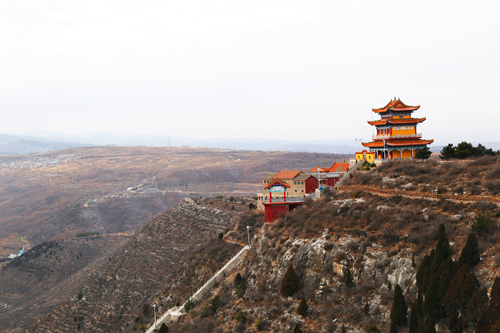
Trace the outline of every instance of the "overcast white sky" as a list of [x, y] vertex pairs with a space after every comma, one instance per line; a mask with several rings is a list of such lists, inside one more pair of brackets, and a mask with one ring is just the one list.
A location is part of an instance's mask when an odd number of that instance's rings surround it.
[[258, 138], [304, 140], [350, 140], [356, 137], [371, 138], [372, 130], [366, 121], [372, 118], [371, 107], [383, 107], [394, 95], [411, 105], [421, 105], [415, 116], [428, 118], [418, 129], [428, 138], [451, 132], [490, 132], [500, 136], [500, 6], [498, 1], [276, 1], [269, 0], [171, 1], [86, 0], [82, 1], [2, 1], [0, 5], [0, 132], [22, 133], [29, 130], [46, 130], [65, 133], [148, 133], [199, 138]]

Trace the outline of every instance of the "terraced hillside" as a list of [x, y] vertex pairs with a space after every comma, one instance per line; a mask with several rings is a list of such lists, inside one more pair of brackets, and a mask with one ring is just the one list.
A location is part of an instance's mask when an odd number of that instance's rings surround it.
[[[102, 332], [116, 331], [117, 327], [124, 326], [134, 320], [144, 304], [150, 304], [158, 290], [166, 288], [170, 273], [178, 270], [185, 258], [195, 250], [197, 245], [215, 239], [219, 242], [218, 235], [229, 228], [243, 211], [248, 211], [248, 205], [234, 203], [234, 209], [223, 199], [212, 198], [194, 203], [185, 202], [169, 210], [155, 218], [136, 234], [133, 240], [126, 244], [121, 251], [110, 257], [106, 263], [97, 271], [93, 272], [81, 288], [75, 292], [69, 301], [51, 310], [48, 315], [42, 316], [35, 325], [31, 326], [26, 332], [66, 332], [75, 331], [79, 326], [82, 331]], [[219, 254], [221, 265], [242, 247], [237, 244], [220, 242], [226, 246], [224, 252]]]
[[120, 234], [114, 234], [46, 242], [39, 244], [9, 264], [3, 267], [0, 279], [0, 303], [4, 303], [3, 311], [0, 310], [0, 330], [24, 326], [34, 322], [41, 315], [45, 314], [51, 309], [67, 299], [78, 290], [89, 275], [97, 270], [108, 261], [109, 256], [131, 239], [132, 235]]

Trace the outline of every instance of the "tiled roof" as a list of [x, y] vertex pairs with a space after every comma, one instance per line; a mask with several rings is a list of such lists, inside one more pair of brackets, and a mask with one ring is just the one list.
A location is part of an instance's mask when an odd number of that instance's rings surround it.
[[315, 168], [308, 171], [314, 172], [318, 172], [318, 170], [321, 172], [328, 172], [329, 168], [325, 168], [319, 167], [319, 165]]
[[276, 174], [277, 173], [270, 173], [266, 174], [263, 178], [263, 180], [272, 180]]
[[[385, 141], [387, 147], [409, 146], [414, 146], [425, 145], [430, 144], [434, 142], [434, 140], [397, 140], [393, 141], [387, 140]], [[384, 142], [382, 141], [374, 141], [366, 143], [362, 143], [363, 146], [370, 148], [380, 148], [384, 147]]]
[[369, 125], [376, 126], [390, 124], [415, 124], [424, 122], [426, 119], [425, 117], [423, 118], [390, 118], [382, 119], [374, 121], [367, 121]]
[[291, 186], [287, 183], [284, 181], [280, 179], [276, 179], [274, 180], [267, 185], [263, 187], [265, 188], [263, 189], [268, 189], [273, 186], [277, 184], [286, 188], [290, 188]]
[[281, 170], [273, 177], [274, 179], [278, 178], [283, 179], [293, 179], [298, 175], [302, 173], [302, 171], [300, 170], [288, 170], [290, 171], [285, 170]]
[[411, 106], [404, 104], [399, 98], [397, 99], [391, 100], [385, 107], [377, 109], [372, 109], [373, 112], [377, 113], [381, 113], [389, 111], [389, 110], [394, 111], [414, 111], [420, 108], [420, 106]]
[[344, 172], [348, 170], [349, 168], [349, 163], [334, 163], [330, 169], [329, 168], [329, 172]]
[[310, 174], [301, 174], [299, 175], [292, 180], [300, 181], [304, 181], [308, 179], [313, 176]]

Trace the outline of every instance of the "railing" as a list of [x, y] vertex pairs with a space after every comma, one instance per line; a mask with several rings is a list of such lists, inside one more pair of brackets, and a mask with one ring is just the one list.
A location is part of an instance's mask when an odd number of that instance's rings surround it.
[[398, 135], [382, 135], [384, 134], [378, 135], [372, 135], [372, 139], [386, 139], [405, 138], [420, 138], [422, 137], [422, 133], [418, 133], [414, 134]]
[[[305, 198], [303, 197], [287, 197], [286, 200], [287, 203], [303, 203], [305, 200]], [[284, 203], [285, 201], [283, 197], [273, 197], [271, 201], [267, 198], [264, 199], [264, 203]]]

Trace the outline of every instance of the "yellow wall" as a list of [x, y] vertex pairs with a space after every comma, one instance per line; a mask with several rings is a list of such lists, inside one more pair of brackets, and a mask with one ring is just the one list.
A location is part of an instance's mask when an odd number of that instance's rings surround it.
[[392, 151], [392, 153], [393, 159], [397, 159], [401, 158], [400, 151], [397, 151], [396, 150]]
[[359, 161], [363, 159], [364, 157], [364, 156], [363, 152], [359, 153], [356, 152], [356, 161]]
[[393, 135], [410, 135], [415, 133], [415, 127], [411, 126], [413, 127], [411, 129], [407, 129], [399, 130], [395, 128], [393, 128]]
[[367, 162], [374, 162], [375, 158], [375, 153], [366, 153], [366, 156]]
[[412, 156], [411, 150], [403, 150], [403, 158], [410, 158], [411, 160]]

